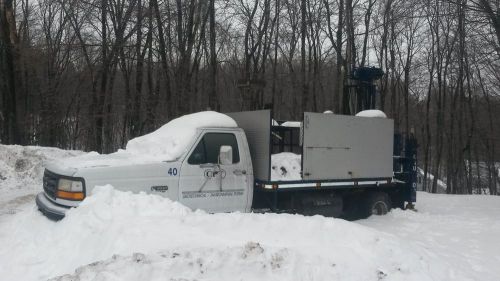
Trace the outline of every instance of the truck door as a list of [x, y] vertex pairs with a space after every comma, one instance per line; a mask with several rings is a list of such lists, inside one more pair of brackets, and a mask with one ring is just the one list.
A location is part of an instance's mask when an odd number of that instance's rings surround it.
[[[241, 154], [241, 144], [238, 143], [236, 135], [232, 132], [211, 132], [209, 131], [204, 133], [198, 142], [190, 152], [182, 164], [181, 171], [181, 176], [179, 182], [179, 201], [192, 209], [200, 209], [210, 212], [220, 212], [245, 211], [249, 189], [247, 182], [247, 163]], [[218, 159], [220, 147], [224, 145], [232, 147], [233, 157], [233, 163], [228, 165], [218, 165]]]

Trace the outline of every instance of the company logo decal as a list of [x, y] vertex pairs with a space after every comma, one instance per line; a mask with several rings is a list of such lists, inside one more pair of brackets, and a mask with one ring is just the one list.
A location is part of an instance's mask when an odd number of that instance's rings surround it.
[[218, 191], [220, 190], [212, 191], [202, 191], [200, 192], [196, 191], [192, 191], [182, 192], [182, 198], [185, 199], [206, 198], [220, 197], [241, 196], [244, 194], [244, 189], [238, 189], [236, 190], [230, 190]]
[[[226, 176], [226, 171], [222, 169], [218, 170], [212, 170], [208, 169], [204, 171], [204, 174], [205, 178], [213, 178], [221, 176], [223, 178], [227, 177]], [[219, 174], [220, 172], [220, 176]]]
[[165, 192], [168, 191], [168, 186], [152, 186], [151, 189], [151, 191], [161, 192]]

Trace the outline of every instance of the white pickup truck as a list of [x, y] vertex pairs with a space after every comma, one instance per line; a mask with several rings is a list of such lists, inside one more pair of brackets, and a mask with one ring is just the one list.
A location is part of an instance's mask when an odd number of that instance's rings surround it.
[[[203, 112], [187, 115], [173, 120], [153, 133], [129, 141], [125, 150], [106, 155], [93, 153], [47, 164], [43, 179], [43, 192], [36, 196], [38, 209], [50, 218], [61, 219], [69, 208], [75, 207], [90, 194], [95, 186], [110, 184], [120, 190], [158, 194], [179, 202], [193, 209], [200, 209], [210, 212], [285, 212], [309, 215], [342, 216], [384, 214], [392, 207], [404, 207], [405, 202], [415, 202], [416, 158], [416, 145], [413, 138], [403, 138], [393, 133], [393, 121], [386, 118], [372, 118], [316, 113], [305, 113], [303, 121], [292, 123], [275, 121], [270, 110], [225, 113]], [[283, 164], [281, 155], [292, 155], [296, 165]]]

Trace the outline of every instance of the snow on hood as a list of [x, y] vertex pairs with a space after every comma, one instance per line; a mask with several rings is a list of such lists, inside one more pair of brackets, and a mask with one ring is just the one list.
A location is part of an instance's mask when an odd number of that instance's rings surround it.
[[360, 117], [368, 117], [383, 118], [387, 118], [387, 117], [385, 113], [379, 110], [366, 110], [358, 112], [355, 116]]
[[224, 114], [212, 111], [205, 111], [182, 116], [172, 120], [153, 132], [133, 139], [128, 142], [125, 150], [118, 150], [117, 152], [109, 154], [101, 154], [93, 152], [77, 157], [65, 159], [57, 162], [55, 166], [71, 167], [76, 168], [111, 166], [120, 166], [134, 164], [141, 164], [162, 161], [176, 161], [188, 148], [196, 134], [198, 128], [209, 127], [237, 127], [237, 123], [230, 117]]
[[387, 275], [387, 280], [455, 280], [447, 277], [449, 266], [422, 248], [414, 247], [398, 237], [350, 222], [319, 216], [309, 217], [287, 214], [252, 214], [232, 213], [210, 214], [200, 211], [192, 211], [179, 203], [157, 195], [119, 191], [108, 185], [96, 188], [77, 208], [70, 209], [63, 220], [57, 223], [49, 221], [34, 208], [20, 215], [10, 224], [3, 224], [0, 235], [10, 234], [0, 250], [0, 274], [8, 280], [45, 280], [55, 276], [74, 273], [79, 278], [63, 277], [57, 280], [274, 280], [380, 280]]

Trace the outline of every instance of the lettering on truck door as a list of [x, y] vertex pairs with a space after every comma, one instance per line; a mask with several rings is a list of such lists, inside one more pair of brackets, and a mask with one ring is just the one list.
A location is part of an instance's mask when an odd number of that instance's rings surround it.
[[[230, 132], [206, 132], [190, 152], [182, 164], [181, 169], [182, 173], [179, 184], [179, 201], [192, 209], [202, 209], [208, 212], [221, 212], [244, 211], [247, 203], [247, 180], [244, 159], [240, 159], [240, 146], [234, 133]], [[219, 165], [218, 162], [219, 151], [221, 146], [231, 146], [233, 159], [232, 164], [224, 165]]]

